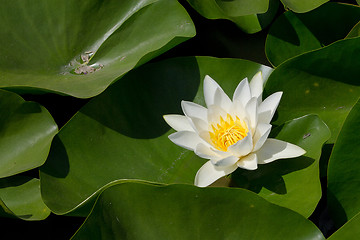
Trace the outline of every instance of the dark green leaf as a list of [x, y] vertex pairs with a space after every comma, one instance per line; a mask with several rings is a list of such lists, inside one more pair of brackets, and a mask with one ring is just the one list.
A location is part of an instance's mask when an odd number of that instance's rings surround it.
[[324, 239], [320, 231], [311, 222], [299, 215], [287, 209], [269, 203], [255, 194], [241, 189], [217, 188], [207, 188], [203, 189], [192, 186], [180, 185], [173, 185], [160, 187], [147, 184], [131, 183], [114, 185], [105, 190], [100, 196], [94, 209], [81, 228], [72, 239], [102, 239], [106, 240], [125, 239], [137, 240], [144, 239], [148, 240], [153, 239], [182, 239], [215, 239], [220, 240], [229, 239], [307, 239]]
[[9, 1], [1, 0], [0, 14], [0, 87], [29, 92], [47, 91], [70, 95], [82, 98], [87, 98], [99, 94], [118, 78], [136, 66], [156, 56], [183, 41], [195, 35], [195, 31], [192, 21], [186, 12], [176, 0], [141, 0], [137, 1], [127, 0], [120, 1], [114, 0], [105, 1], [99, 0], [90, 0], [86, 1], [70, 0], [66, 1], [58, 0], [38, 0], [35, 5], [32, 0], [16, 1]]
[[271, 27], [267, 37], [265, 50], [269, 61], [275, 66], [277, 66], [283, 62], [293, 57], [309, 51], [317, 49], [336, 41], [344, 38], [354, 26], [354, 25], [360, 21], [360, 7], [348, 4], [334, 3], [327, 3], [313, 11], [303, 14], [297, 14], [290, 11], [286, 12], [277, 19]]
[[57, 132], [57, 126], [50, 114], [44, 107], [34, 102], [26, 102], [17, 94], [1, 90], [0, 91], [0, 177], [7, 177], [42, 165], [45, 161], [48, 155], [52, 139]]
[[360, 195], [358, 190], [360, 187], [360, 149], [358, 146], [360, 139], [359, 135], [360, 129], [360, 102], [358, 101], [347, 117], [335, 144], [329, 163], [328, 170], [328, 195], [330, 210], [334, 216], [334, 220], [339, 224], [342, 224], [360, 212]]
[[296, 118], [311, 113], [318, 114], [323, 121], [328, 125], [332, 133], [332, 136], [329, 142], [334, 142], [347, 115], [352, 107], [356, 102], [360, 94], [359, 80], [360, 58], [360, 38], [353, 38], [339, 41], [321, 49], [307, 53], [291, 59], [280, 65], [270, 76], [265, 88], [268, 94], [278, 91], [284, 91], [281, 103], [278, 109], [278, 115], [275, 124], [281, 124], [290, 119]]
[[26, 220], [42, 220], [48, 217], [51, 211], [46, 207], [41, 197], [40, 190], [40, 183], [39, 179], [34, 179], [29, 177], [21, 176], [14, 176], [11, 177], [0, 179], [0, 204], [2, 208], [2, 213], [0, 210], [0, 216], [6, 216], [13, 215], [21, 219]]
[[351, 38], [360, 37], [360, 22], [358, 22], [351, 30], [346, 37], [347, 38]]
[[331, 240], [353, 240], [358, 238], [360, 234], [360, 227], [359, 229], [360, 221], [360, 214], [358, 214], [351, 219], [343, 226], [327, 239]]

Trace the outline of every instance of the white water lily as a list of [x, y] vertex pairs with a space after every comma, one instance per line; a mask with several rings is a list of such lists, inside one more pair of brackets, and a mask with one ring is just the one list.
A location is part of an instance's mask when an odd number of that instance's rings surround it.
[[174, 143], [184, 148], [194, 151], [196, 155], [209, 160], [198, 171], [195, 177], [195, 186], [204, 187], [209, 185], [218, 179], [233, 172], [239, 167], [244, 169], [253, 170], [257, 169], [257, 164], [266, 164], [278, 159], [291, 158], [303, 155], [305, 152], [302, 148], [290, 143], [275, 139], [268, 138], [272, 126], [270, 122], [281, 99], [282, 92], [277, 92], [271, 95], [262, 102], [263, 82], [262, 72], [258, 72], [252, 79], [249, 85], [247, 77], [239, 83], [233, 95], [233, 100], [230, 99], [223, 90], [210, 76], [206, 76], [204, 80], [204, 97], [207, 108], [192, 102], [184, 101], [181, 102], [182, 109], [185, 115], [164, 115], [165, 121], [178, 132], [169, 135], [169, 139]]

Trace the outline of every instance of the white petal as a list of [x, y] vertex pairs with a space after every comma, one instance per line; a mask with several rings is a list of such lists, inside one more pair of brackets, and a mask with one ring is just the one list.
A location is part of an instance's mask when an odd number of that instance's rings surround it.
[[246, 106], [246, 108], [245, 108], [248, 115], [249, 119], [250, 126], [253, 132], [255, 132], [255, 129], [257, 125], [258, 119], [257, 107], [258, 103], [257, 104], [257, 99], [258, 98], [254, 97], [250, 99], [250, 100]]
[[253, 97], [254, 97], [258, 98], [259, 102], [261, 102], [263, 89], [263, 80], [262, 73], [261, 71], [257, 73], [256, 73], [252, 79], [250, 83], [251, 95]]
[[214, 158], [211, 159], [212, 164], [218, 167], [226, 167], [232, 165], [234, 165], [239, 159], [238, 157], [231, 155], [225, 158], [220, 159]]
[[246, 137], [232, 145], [228, 147], [228, 152], [230, 152], [238, 158], [239, 158], [248, 154], [252, 151], [253, 147], [251, 132], [248, 132], [248, 134]]
[[241, 106], [246, 106], [247, 102], [251, 99], [251, 94], [249, 85], [247, 77], [239, 83], [234, 93], [233, 98], [233, 102], [238, 101], [243, 105]]
[[216, 89], [214, 97], [214, 105], [220, 106], [223, 109], [228, 112], [229, 112], [230, 109], [232, 105], [232, 102], [225, 92], [220, 88], [219, 88], [217, 89]]
[[178, 131], [195, 131], [190, 123], [190, 122], [186, 116], [173, 114], [168, 114], [170, 115], [164, 115], [163, 117], [167, 124], [175, 130]]
[[271, 124], [259, 123], [258, 124], [253, 138], [254, 144], [254, 148], [253, 150], [254, 152], [261, 148], [264, 143], [268, 137], [271, 130], [272, 125]]
[[237, 169], [237, 165], [235, 164], [231, 166], [222, 168], [218, 167], [216, 167], [209, 161], [208, 161], [199, 169], [195, 177], [195, 181], [194, 184], [199, 187], [204, 187], [208, 186], [214, 182], [218, 179], [229, 174], [233, 172]]
[[179, 131], [181, 132], [177, 132], [170, 135], [168, 137], [172, 142], [181, 147], [185, 148], [189, 150], [194, 150], [199, 143], [203, 143], [206, 144], [206, 142], [199, 137], [197, 133], [188, 131]]
[[209, 159], [213, 158], [214, 157], [218, 157], [218, 156], [214, 151], [213, 152], [209, 146], [202, 143], [201, 143], [197, 145], [194, 152], [195, 152], [196, 155], [202, 158]]
[[[213, 80], [210, 76], [206, 75], [204, 81], [204, 96], [207, 107], [208, 107], [215, 104], [219, 104], [219, 102], [224, 102], [225, 104], [231, 101], [224, 91], [223, 90], [218, 84], [215, 80]], [[223, 105], [218, 105], [221, 106]]]
[[283, 141], [275, 139], [267, 139], [264, 144], [256, 153], [258, 157], [258, 163], [261, 164], [265, 164], [273, 161], [278, 159], [291, 158], [297, 157], [302, 155], [306, 153], [306, 151], [300, 147], [290, 143]]
[[203, 85], [205, 104], [206, 102], [207, 107], [214, 104], [214, 100], [216, 88], [217, 89], [221, 87], [209, 76], [207, 74], [204, 79], [204, 85]]
[[195, 103], [186, 101], [182, 101], [181, 104], [182, 109], [185, 115], [191, 118], [194, 117], [206, 120], [207, 118], [207, 109], [204, 107]]
[[270, 123], [277, 108], [279, 103], [282, 96], [282, 92], [276, 92], [265, 99], [260, 105], [258, 111], [258, 121], [262, 123]]
[[254, 153], [252, 153], [247, 156], [242, 158], [237, 162], [237, 166], [241, 168], [249, 170], [253, 170], [257, 169], [257, 162], [258, 164], [257, 155]]

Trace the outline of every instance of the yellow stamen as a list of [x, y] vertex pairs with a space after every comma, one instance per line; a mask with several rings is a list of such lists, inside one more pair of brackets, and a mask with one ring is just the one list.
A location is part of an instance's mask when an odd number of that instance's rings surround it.
[[234, 144], [240, 140], [246, 137], [248, 133], [248, 128], [245, 122], [241, 120], [236, 116], [234, 121], [233, 117], [228, 113], [225, 121], [220, 115], [220, 121], [216, 124], [211, 124], [211, 128], [213, 132], [210, 132], [210, 138], [217, 149], [223, 151], [227, 151], [228, 147]]

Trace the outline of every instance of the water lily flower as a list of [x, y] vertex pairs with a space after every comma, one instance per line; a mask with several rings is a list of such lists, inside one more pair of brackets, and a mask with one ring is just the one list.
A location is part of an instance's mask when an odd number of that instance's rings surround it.
[[246, 78], [240, 82], [235, 91], [231, 100], [223, 90], [210, 76], [206, 76], [204, 80], [204, 97], [207, 108], [192, 102], [186, 101], [181, 102], [182, 109], [185, 115], [164, 115], [164, 119], [176, 132], [168, 136], [170, 140], [177, 145], [192, 151], [201, 158], [209, 159], [198, 171], [195, 177], [195, 185], [201, 187], [205, 187], [211, 184], [218, 179], [235, 171], [238, 167], [249, 170], [256, 170], [258, 164], [266, 164], [278, 159], [291, 158], [297, 157], [302, 155], [306, 152], [300, 147], [290, 143], [276, 139], [268, 138], [272, 126], [270, 122], [281, 99], [282, 92], [277, 92], [271, 95], [262, 102], [263, 82], [262, 72], [258, 72], [249, 83]]

